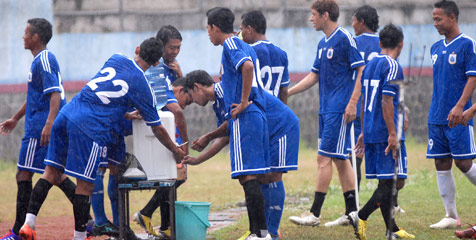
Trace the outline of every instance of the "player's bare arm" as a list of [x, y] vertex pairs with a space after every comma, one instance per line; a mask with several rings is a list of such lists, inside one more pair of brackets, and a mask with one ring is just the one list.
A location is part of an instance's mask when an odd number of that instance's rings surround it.
[[[361, 132], [359, 136], [358, 137], [357, 142], [355, 146], [355, 150], [357, 155], [363, 155], [365, 151], [365, 146], [363, 142], [364, 122], [364, 108], [365, 108], [364, 104], [361, 104], [361, 106], [359, 110], [360, 112]], [[365, 94], [362, 94], [362, 99], [365, 99]]]
[[245, 110], [251, 103], [248, 99], [250, 94], [253, 80], [254, 68], [254, 66], [252, 62], [248, 60], [243, 63], [241, 67], [242, 79], [242, 92], [241, 101], [239, 104], [233, 105], [234, 109], [233, 108], [231, 112], [233, 120], [234, 119], [236, 119], [236, 116]]
[[59, 110], [59, 108], [61, 100], [61, 96], [60, 92], [54, 92], [50, 94], [50, 108], [49, 112], [48, 117], [42, 130], [40, 142], [41, 147], [42, 146], [46, 146], [48, 145], [51, 133], [52, 126], [55, 119]]
[[388, 131], [389, 136], [388, 139], [388, 145], [386, 149], [385, 148], [385, 152], [386, 156], [391, 150], [394, 158], [398, 157], [397, 156], [397, 152], [395, 151], [397, 146], [397, 134], [394, 121], [394, 112], [393, 97], [386, 95], [382, 95], [382, 111], [383, 115]]
[[461, 124], [465, 126], [466, 126], [469, 121], [473, 118], [476, 113], [476, 103], [475, 103], [468, 109], [463, 112], [463, 117], [462, 122]]
[[200, 152], [214, 139], [227, 136], [229, 135], [228, 130], [228, 121], [224, 121], [218, 128], [202, 136], [195, 140], [192, 144], [192, 149]]
[[460, 98], [456, 104], [451, 110], [447, 118], [449, 127], [454, 127], [459, 124], [464, 124], [463, 119], [463, 110], [465, 105], [469, 100], [472, 95], [472, 94], [476, 87], [476, 76], [469, 76], [466, 84], [462, 94]]
[[156, 125], [158, 126], [153, 126], [151, 127], [154, 134], [159, 141], [168, 149], [174, 154], [174, 157], [176, 160], [179, 164], [185, 155], [185, 154], [171, 139], [163, 125]]
[[173, 114], [175, 118], [175, 122], [184, 143], [187, 142], [187, 144], [184, 145], [182, 149], [183, 149], [186, 155], [188, 155], [188, 140], [189, 141], [185, 116], [182, 109], [179, 104], [174, 102], [175, 103], [170, 103], [165, 106], [173, 113]]
[[348, 104], [347, 104], [344, 117], [346, 122], [348, 123], [352, 121], [356, 118], [356, 110], [357, 112], [356, 106], [359, 98], [361, 94], [361, 80], [362, 72], [364, 68], [364, 66], [360, 66], [356, 68], [357, 74], [357, 76], [352, 94]]
[[288, 90], [288, 97], [299, 93], [304, 91], [310, 88], [315, 84], [317, 83], [319, 78], [318, 77], [319, 75], [313, 72], [311, 72], [307, 75], [295, 85]]
[[15, 128], [19, 120], [25, 115], [26, 107], [26, 100], [24, 103], [16, 113], [9, 119], [5, 121], [0, 124], [0, 134], [2, 135], [9, 136], [14, 128]]
[[128, 119], [129, 120], [142, 120], [143, 118], [140, 114], [138, 110], [135, 110], [131, 112], [127, 112], [124, 114], [124, 118]]
[[285, 87], [281, 87], [280, 90], [279, 97], [282, 102], [287, 105], [288, 93], [288, 88], [287, 86]]
[[206, 161], [217, 154], [224, 147], [229, 143], [229, 137], [227, 136], [225, 137], [221, 137], [215, 140], [207, 151], [204, 152], [197, 157], [189, 156], [188, 155], [184, 157], [183, 163], [187, 164], [196, 165], [200, 164]]

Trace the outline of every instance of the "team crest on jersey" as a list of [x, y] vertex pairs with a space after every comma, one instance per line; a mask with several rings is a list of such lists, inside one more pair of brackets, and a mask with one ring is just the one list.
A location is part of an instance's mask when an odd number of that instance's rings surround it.
[[452, 64], [456, 64], [457, 54], [455, 54], [454, 52], [450, 54], [448, 60], [449, 63]]
[[28, 79], [28, 82], [31, 82], [32, 80], [32, 72], [30, 71]]
[[433, 66], [435, 64], [438, 57], [438, 55], [437, 54], [433, 54], [431, 57], [432, 61]]
[[329, 48], [327, 51], [327, 58], [330, 59], [333, 57], [333, 48]]

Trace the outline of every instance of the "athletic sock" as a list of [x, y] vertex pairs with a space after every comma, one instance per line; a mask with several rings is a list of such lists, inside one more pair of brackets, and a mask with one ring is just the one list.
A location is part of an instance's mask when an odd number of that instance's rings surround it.
[[358, 188], [357, 190], [360, 191], [361, 175], [361, 167], [363, 159], [359, 157], [356, 157], [357, 170], [357, 174]]
[[398, 206], [398, 198], [399, 190], [397, 190], [395, 194], [396, 195], [392, 195], [393, 199], [392, 200], [393, 206], [396, 207]]
[[356, 192], [355, 190], [351, 190], [344, 193], [343, 194], [344, 196], [346, 209], [345, 213], [347, 216], [350, 212], [357, 211], [356, 200]]
[[266, 235], [262, 236], [263, 232], [260, 230], [267, 230], [265, 215], [264, 210], [264, 198], [260, 187], [260, 183], [255, 179], [247, 181], [243, 185], [243, 189], [244, 189], [247, 208], [249, 221], [250, 221], [250, 230], [251, 234], [255, 234], [258, 236], [265, 237]]
[[168, 188], [161, 188], [160, 191], [160, 198], [159, 196], [160, 205], [161, 223], [160, 230], [164, 231], [168, 229], [170, 225], [170, 213], [169, 194], [169, 190], [170, 188], [166, 187]]
[[283, 181], [274, 182], [269, 184], [269, 211], [269, 215], [267, 219], [267, 225], [269, 233], [276, 236], [277, 235], [284, 207], [285, 197], [285, 191]]
[[75, 224], [75, 231], [80, 232], [85, 232], [87, 228], [88, 218], [89, 213], [90, 209], [90, 197], [85, 195], [77, 194], [76, 193], [74, 199], [73, 204], [73, 208]]
[[437, 171], [437, 178], [438, 188], [446, 211], [446, 215], [451, 218], [457, 219], [458, 217], [456, 206], [456, 187], [454, 178], [451, 169], [449, 170]]
[[391, 203], [392, 198], [393, 180], [380, 180], [382, 187], [382, 196], [380, 206], [381, 212], [384, 219], [384, 221], [386, 225], [386, 229], [390, 230], [391, 232], [395, 232], [399, 231], [399, 229], [396, 224], [395, 219], [392, 215], [393, 207]]
[[14, 225], [11, 231], [15, 233], [15, 234], [19, 235], [19, 231], [23, 224], [24, 224], [28, 206], [32, 189], [32, 181], [18, 181], [17, 184], [17, 192], [16, 213], [16, 217]]
[[76, 189], [76, 184], [74, 183], [67, 177], [63, 181], [58, 187], [62, 190], [71, 203], [73, 203], [73, 201]]
[[366, 204], [359, 210], [358, 214], [359, 218], [366, 221], [371, 214], [380, 207], [381, 202], [382, 200], [382, 196], [384, 193], [383, 185], [379, 182], [379, 184], [377, 188], [374, 192], [373, 194]]
[[326, 195], [326, 193], [322, 192], [315, 192], [315, 195], [313, 204], [310, 211], [311, 212], [313, 213], [315, 217], [320, 217], [320, 215], [321, 209], [325, 199]]
[[154, 194], [142, 210], [140, 210], [141, 215], [151, 218], [156, 209], [160, 206], [160, 192], [162, 188], [160, 188], [156, 190]]
[[118, 188], [117, 175], [111, 174], [109, 174], [108, 193], [109, 198], [110, 200], [113, 218], [113, 221], [114, 225], [119, 226], [119, 207], [118, 192]]
[[270, 184], [260, 184], [261, 189], [263, 194], [265, 207], [264, 206], [265, 212], [265, 217], [268, 228], [269, 228], [269, 220], [271, 208], [270, 203]]
[[83, 240], [87, 238], [87, 233], [86, 231], [82, 232], [76, 231], [75, 229], [74, 234], [73, 240]]
[[93, 192], [91, 198], [91, 202], [92, 208], [95, 218], [95, 224], [98, 226], [102, 226], [106, 224], [108, 220], [105, 213], [104, 202], [104, 182], [103, 184], [104, 172], [99, 170], [98, 170], [96, 174], [96, 179], [95, 179]]
[[[33, 229], [35, 229], [36, 216], [37, 216], [40, 209], [47, 196], [49, 191], [53, 185], [46, 180], [47, 179], [40, 178], [35, 185], [32, 191], [28, 207], [27, 216], [25, 220], [25, 224], [26, 223]], [[32, 216], [28, 217], [29, 214], [34, 216]]]
[[476, 185], [476, 164], [474, 163], [473, 163], [470, 169], [465, 173], [464, 174], [470, 181], [474, 185]]

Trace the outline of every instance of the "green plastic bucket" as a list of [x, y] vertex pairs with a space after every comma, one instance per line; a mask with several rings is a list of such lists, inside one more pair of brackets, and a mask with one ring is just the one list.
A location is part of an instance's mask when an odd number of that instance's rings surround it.
[[176, 201], [175, 204], [176, 233], [176, 240], [205, 240], [206, 236], [207, 228], [211, 226], [208, 220], [209, 210], [211, 203], [205, 202], [198, 202]]

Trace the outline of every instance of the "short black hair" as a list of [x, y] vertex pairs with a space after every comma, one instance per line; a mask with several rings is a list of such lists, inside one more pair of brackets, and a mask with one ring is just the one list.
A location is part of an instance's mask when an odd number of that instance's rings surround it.
[[327, 11], [329, 15], [329, 19], [334, 22], [337, 22], [339, 15], [339, 7], [337, 3], [333, 0], [317, 0], [312, 4], [311, 8], [315, 10], [321, 15], [323, 15]]
[[434, 7], [443, 9], [444, 13], [448, 16], [449, 16], [454, 13], [456, 20], [458, 20], [459, 14], [459, 10], [457, 4], [453, 1], [441, 0], [441, 1], [434, 3]]
[[32, 35], [34, 34], [38, 34], [41, 43], [45, 45], [47, 45], [50, 40], [52, 37], [52, 27], [51, 23], [47, 20], [43, 18], [33, 18], [26, 21], [28, 22], [26, 23], [30, 24], [30, 30]]
[[382, 48], [387, 48], [392, 49], [394, 48], [403, 41], [404, 37], [402, 29], [398, 26], [391, 24], [387, 24], [379, 33], [380, 42], [382, 46]]
[[255, 10], [248, 12], [241, 16], [243, 26], [246, 27], [251, 26], [257, 33], [261, 34], [265, 34], [267, 25], [266, 24], [266, 19], [262, 12], [258, 10]]
[[189, 89], [193, 90], [194, 88], [194, 83], [197, 83], [202, 85], [208, 87], [214, 84], [215, 83], [213, 79], [206, 71], [202, 70], [194, 70], [186, 75], [187, 80], [184, 86], [184, 90], [188, 91]]
[[176, 87], [181, 86], [183, 86], [184, 88], [184, 92], [187, 92], [185, 86], [187, 85], [187, 83], [188, 79], [186, 77], [182, 77], [177, 79], [172, 83], [172, 86]]
[[214, 25], [218, 27], [223, 33], [233, 33], [233, 25], [235, 18], [235, 17], [233, 13], [229, 8], [219, 7], [214, 7], [216, 8], [209, 9], [206, 14], [208, 18], [207, 24], [211, 26]]
[[162, 42], [165, 46], [169, 41], [171, 39], [178, 39], [181, 41], [182, 41], [182, 37], [179, 31], [174, 26], [170, 25], [165, 25], [161, 27], [157, 33], [156, 38], [162, 41]]
[[163, 43], [159, 40], [155, 38], [150, 38], [143, 41], [140, 46], [140, 51], [139, 55], [147, 64], [152, 65], [156, 63], [162, 56], [164, 48]]
[[377, 10], [369, 5], [364, 5], [355, 10], [355, 11], [353, 15], [359, 22], [363, 21], [366, 26], [373, 32], [377, 32], [379, 27], [379, 17], [377, 13]]

